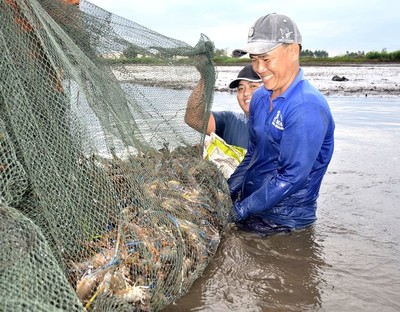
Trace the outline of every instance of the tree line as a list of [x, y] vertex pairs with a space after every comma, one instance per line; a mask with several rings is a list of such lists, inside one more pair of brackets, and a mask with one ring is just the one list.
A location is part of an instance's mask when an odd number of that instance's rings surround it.
[[[312, 51], [308, 49], [301, 50], [300, 59], [303, 64], [344, 62], [345, 63], [368, 63], [391, 62], [395, 63], [400, 61], [400, 50], [392, 52], [387, 52], [385, 48], [380, 51], [371, 51], [366, 53], [362, 51], [353, 52], [347, 51], [345, 55], [330, 57], [327, 51], [319, 50]], [[161, 51], [157, 58], [157, 55], [147, 56], [143, 54], [143, 49], [141, 49], [136, 46], [129, 45], [115, 61], [126, 63], [148, 63], [157, 62], [159, 58], [162, 58], [162, 54], [174, 54], [174, 51]], [[214, 51], [213, 62], [219, 65], [230, 65], [241, 64], [245, 61], [241, 58], [234, 58], [229, 55], [227, 49], [216, 49]]]
[[[381, 52], [375, 51], [371, 51], [366, 53], [362, 51], [353, 52], [347, 51], [345, 55], [339, 56], [330, 57], [327, 51], [322, 50], [318, 50], [312, 51], [308, 49], [303, 49], [300, 54], [301, 61], [304, 63], [310, 63], [319, 62], [328, 63], [332, 62], [363, 63], [394, 62], [392, 63], [400, 62], [400, 50], [392, 52], [388, 52], [383, 48]], [[215, 49], [214, 60], [218, 63], [230, 63], [234, 62], [241, 63], [240, 59], [236, 61], [229, 56], [228, 55], [227, 49]]]

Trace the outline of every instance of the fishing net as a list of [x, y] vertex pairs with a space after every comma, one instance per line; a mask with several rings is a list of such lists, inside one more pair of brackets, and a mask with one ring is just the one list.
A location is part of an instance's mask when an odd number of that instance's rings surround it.
[[86, 1], [64, 0], [0, 0], [0, 293], [1, 311], [158, 311], [189, 291], [192, 284], [202, 273], [216, 251], [225, 226], [230, 203], [226, 180], [216, 166], [202, 158], [204, 136], [188, 127], [184, 122], [187, 100], [200, 76], [196, 68], [199, 55], [209, 61], [202, 65], [207, 78], [203, 95], [206, 117], [210, 110], [215, 80], [215, 71], [211, 61], [214, 46], [204, 34], [195, 46], [162, 35], [133, 22], [114, 15]]

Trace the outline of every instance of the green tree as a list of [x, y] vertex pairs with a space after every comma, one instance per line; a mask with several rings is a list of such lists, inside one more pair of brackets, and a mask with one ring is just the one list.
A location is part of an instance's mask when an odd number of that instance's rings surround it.
[[313, 51], [306, 49], [304, 50], [302, 50], [300, 56], [303, 57], [319, 58], [323, 58], [328, 57], [328, 53], [326, 51], [322, 50], [317, 50], [313, 52]]
[[228, 56], [228, 52], [226, 47], [226, 49], [218, 49], [216, 48], [214, 52], [214, 56], [217, 57], [223, 57]]
[[300, 54], [301, 57], [314, 57], [314, 53], [310, 50], [308, 49], [304, 49], [306, 50], [302, 50]]
[[314, 56], [318, 58], [324, 58], [328, 57], [328, 53], [326, 51], [322, 50], [317, 50], [314, 52]]

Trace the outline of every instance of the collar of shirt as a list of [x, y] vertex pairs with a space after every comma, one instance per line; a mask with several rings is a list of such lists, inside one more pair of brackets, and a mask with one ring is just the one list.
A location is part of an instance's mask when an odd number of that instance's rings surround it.
[[[299, 72], [296, 77], [295, 79], [286, 91], [281, 95], [276, 98], [282, 98], [286, 99], [297, 85], [300, 81], [304, 80], [304, 73], [302, 68], [300, 68]], [[259, 89], [262, 90], [263, 94], [263, 96], [267, 95], [269, 97], [271, 96], [272, 92], [271, 90], [268, 90], [264, 87]], [[276, 99], [272, 100], [275, 101]]]

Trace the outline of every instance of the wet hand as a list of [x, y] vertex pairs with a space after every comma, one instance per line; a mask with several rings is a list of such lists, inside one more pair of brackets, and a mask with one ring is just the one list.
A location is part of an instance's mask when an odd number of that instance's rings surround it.
[[237, 191], [231, 188], [229, 188], [230, 194], [231, 199], [234, 204], [235, 202], [236, 201], [237, 201], [239, 197], [239, 191]]
[[247, 210], [241, 205], [240, 201], [236, 200], [229, 214], [228, 218], [229, 222], [238, 222], [246, 219], [247, 217]]
[[207, 56], [206, 54], [199, 54], [194, 57], [194, 65], [201, 75], [204, 76], [209, 72], [213, 65], [212, 65], [211, 61]]

